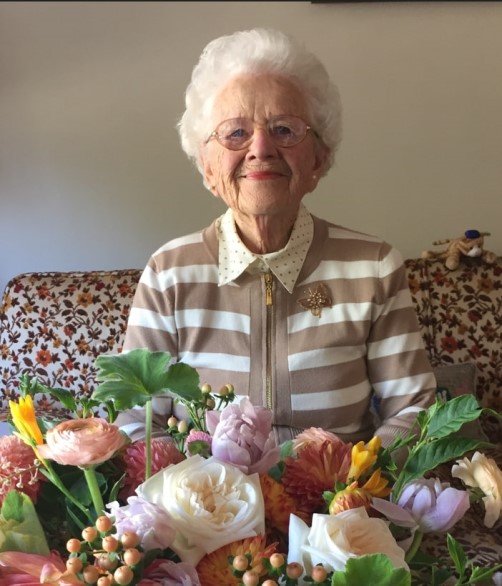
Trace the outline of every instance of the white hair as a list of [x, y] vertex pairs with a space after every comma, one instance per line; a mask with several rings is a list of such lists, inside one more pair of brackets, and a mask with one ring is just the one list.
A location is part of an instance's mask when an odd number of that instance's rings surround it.
[[185, 110], [177, 126], [183, 150], [202, 172], [200, 157], [200, 149], [212, 131], [212, 115], [215, 99], [226, 84], [233, 78], [242, 74], [276, 73], [292, 80], [305, 95], [311, 118], [309, 122], [330, 153], [324, 169], [325, 174], [333, 164], [335, 152], [341, 139], [341, 105], [338, 89], [331, 80], [322, 62], [301, 44], [288, 35], [276, 30], [257, 28], [251, 30], [241, 31], [215, 39], [206, 46], [193, 70], [191, 80], [185, 93]]

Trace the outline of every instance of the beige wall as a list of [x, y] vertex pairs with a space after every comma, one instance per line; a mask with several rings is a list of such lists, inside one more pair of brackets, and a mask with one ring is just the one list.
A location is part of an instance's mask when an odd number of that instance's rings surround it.
[[344, 137], [336, 166], [306, 202], [314, 212], [336, 222], [384, 237], [408, 256], [416, 256], [435, 239], [456, 236], [471, 227], [491, 232], [485, 246], [502, 255], [502, 2], [380, 2], [315, 5], [305, 2], [1, 2], [0, 10], [0, 288], [17, 272], [143, 266], [151, 252], [170, 238], [203, 227], [224, 208], [203, 188], [198, 174], [181, 152], [174, 126], [183, 109], [183, 94], [192, 68], [204, 45], [215, 36], [254, 26], [273, 26], [299, 36], [321, 57], [339, 85], [344, 106]]

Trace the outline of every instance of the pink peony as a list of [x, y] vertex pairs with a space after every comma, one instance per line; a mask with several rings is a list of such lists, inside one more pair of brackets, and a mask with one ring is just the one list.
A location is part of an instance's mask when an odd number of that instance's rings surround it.
[[276, 444], [272, 429], [272, 413], [269, 409], [253, 406], [248, 398], [242, 398], [239, 404], [230, 404], [221, 411], [209, 411], [206, 415], [208, 431], [213, 436], [212, 443], [212, 453], [214, 457], [224, 462], [232, 464], [247, 474], [266, 472], [279, 461], [280, 451]]
[[106, 505], [110, 512], [110, 516], [114, 517], [114, 523], [118, 536], [128, 532], [135, 532], [140, 537], [142, 546], [147, 550], [159, 548], [164, 549], [170, 547], [175, 537], [175, 530], [173, 527], [171, 517], [163, 508], [153, 504], [137, 496], [132, 496], [128, 498], [127, 505], [121, 507], [117, 501], [115, 501]]
[[138, 586], [201, 586], [196, 570], [192, 565], [183, 562], [177, 563], [167, 560], [156, 560], [145, 569], [144, 577], [140, 582]]
[[46, 444], [36, 446], [41, 458], [55, 460], [58, 464], [85, 467], [95, 466], [107, 460], [128, 441], [126, 436], [120, 432], [118, 427], [100, 418], [88, 418], [84, 419], [74, 419], [63, 422], [48, 430], [46, 436]]
[[39, 469], [35, 464], [36, 454], [32, 448], [15, 435], [9, 435], [0, 437], [0, 507], [3, 502], [5, 496], [11, 490], [18, 490], [28, 495], [35, 504], [41, 488], [41, 482], [45, 480], [45, 476], [40, 473]]
[[[129, 497], [135, 495], [136, 488], [145, 481], [146, 457], [146, 447], [144, 440], [126, 445], [119, 455], [121, 465], [123, 466], [126, 473], [120, 493], [120, 498], [125, 501]], [[151, 473], [152, 475], [172, 464], [176, 464], [185, 459], [185, 457], [176, 447], [172, 442], [157, 438], [151, 441], [151, 450], [152, 464]]]

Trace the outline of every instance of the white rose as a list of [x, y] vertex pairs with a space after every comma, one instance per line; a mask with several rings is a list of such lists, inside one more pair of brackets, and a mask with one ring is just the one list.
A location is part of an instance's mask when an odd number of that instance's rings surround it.
[[176, 531], [176, 536], [171, 548], [178, 554], [182, 561], [196, 565], [204, 555], [232, 542], [265, 533], [264, 504], [258, 474], [246, 475], [232, 465], [213, 458], [205, 459], [197, 454], [157, 473], [136, 489], [137, 494], [152, 503], [163, 507], [172, 517], [172, 523]]
[[387, 525], [383, 520], [369, 517], [364, 507], [360, 507], [342, 512], [335, 515], [313, 514], [311, 529], [298, 517], [291, 514], [289, 530], [289, 547], [288, 562], [297, 562], [303, 564], [307, 572], [311, 571], [312, 567], [318, 564], [323, 564], [328, 571], [338, 570], [343, 571], [348, 560], [362, 555], [380, 553], [387, 555], [395, 568], [408, 568], [404, 559], [405, 553], [397, 544]]
[[492, 528], [502, 514], [502, 472], [498, 467], [494, 459], [488, 458], [483, 454], [479, 452], [475, 452], [470, 462], [467, 457], [461, 460], [457, 460], [457, 464], [452, 466], [452, 476], [461, 479], [467, 486], [480, 489], [486, 495], [482, 498], [485, 508], [485, 512], [484, 523], [487, 528]]

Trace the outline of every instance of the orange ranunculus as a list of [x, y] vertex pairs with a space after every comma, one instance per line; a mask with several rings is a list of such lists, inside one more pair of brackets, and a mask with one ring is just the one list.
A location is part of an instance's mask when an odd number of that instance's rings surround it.
[[63, 422], [48, 430], [46, 436], [46, 444], [40, 445], [37, 448], [42, 458], [51, 459], [62, 465], [70, 465], [82, 467], [91, 467], [102, 463], [107, 460], [119, 449], [125, 445], [128, 440], [126, 436], [122, 434], [118, 427], [100, 418], [87, 418], [85, 419], [74, 419]]

